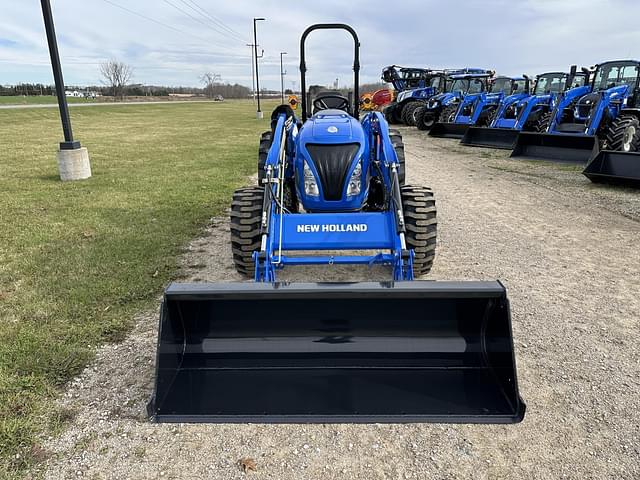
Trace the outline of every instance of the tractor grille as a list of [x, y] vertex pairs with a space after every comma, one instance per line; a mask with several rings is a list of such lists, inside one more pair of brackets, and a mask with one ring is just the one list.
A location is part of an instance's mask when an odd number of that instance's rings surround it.
[[344, 188], [346, 177], [353, 160], [359, 149], [360, 145], [357, 143], [351, 143], [347, 144], [307, 144], [306, 147], [309, 153], [319, 175], [325, 200], [332, 201], [340, 200]]

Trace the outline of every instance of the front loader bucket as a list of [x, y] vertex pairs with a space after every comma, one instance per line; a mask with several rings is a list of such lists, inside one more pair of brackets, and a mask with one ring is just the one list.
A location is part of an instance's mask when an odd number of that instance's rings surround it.
[[460, 144], [471, 146], [501, 149], [507, 149], [511, 150], [515, 147], [520, 131], [515, 129], [501, 128], [475, 127], [469, 127], [462, 139]]
[[628, 186], [636, 188], [640, 188], [640, 153], [636, 152], [631, 152], [609, 151], [605, 150], [598, 153], [586, 167], [583, 172], [592, 182], [599, 183], [608, 183]]
[[173, 284], [166, 290], [161, 313], [154, 394], [148, 409], [153, 420], [160, 422], [412, 422], [513, 423], [523, 420], [525, 406], [518, 393], [509, 307], [505, 289], [499, 282], [441, 282], [413, 281], [388, 283], [300, 284], [257, 283]]
[[520, 132], [511, 157], [521, 157], [525, 159], [529, 159], [573, 163], [587, 163], [587, 161], [598, 153], [599, 146], [597, 137], [586, 135], [564, 134], [534, 133], [532, 132]]
[[469, 124], [453, 123], [445, 123], [437, 122], [432, 127], [429, 132], [429, 136], [444, 138], [450, 138], [461, 139], [469, 127]]

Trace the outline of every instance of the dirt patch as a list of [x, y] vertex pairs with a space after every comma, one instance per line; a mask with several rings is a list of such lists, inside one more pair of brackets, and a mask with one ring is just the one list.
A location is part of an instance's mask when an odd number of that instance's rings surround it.
[[[88, 477], [98, 479], [216, 478], [313, 479], [347, 478], [362, 479], [552, 479], [635, 479], [640, 477], [640, 333], [640, 257], [638, 253], [640, 196], [637, 192], [592, 186], [575, 171], [509, 160], [502, 152], [461, 148], [447, 140], [430, 139], [415, 130], [404, 130], [409, 183], [434, 187], [439, 209], [439, 242], [434, 270], [429, 279], [501, 279], [507, 286], [511, 301], [521, 392], [529, 407], [524, 423], [511, 426], [461, 425], [155, 425], [147, 421], [145, 407], [152, 387], [157, 321], [156, 311], [141, 315], [132, 334], [122, 343], [102, 348], [95, 362], [71, 384], [59, 403], [77, 413], [66, 433], [43, 444], [51, 457], [42, 467], [47, 479]], [[184, 281], [240, 281], [230, 259], [226, 219], [215, 219], [203, 237], [192, 242], [183, 258]], [[350, 269], [294, 270], [286, 278], [336, 280], [370, 275]], [[238, 462], [250, 457], [257, 468], [244, 473]]]

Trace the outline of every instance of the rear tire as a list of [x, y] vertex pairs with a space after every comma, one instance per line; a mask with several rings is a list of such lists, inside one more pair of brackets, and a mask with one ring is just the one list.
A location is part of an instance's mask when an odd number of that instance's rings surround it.
[[255, 186], [239, 189], [234, 192], [231, 205], [230, 220], [231, 243], [234, 263], [236, 269], [240, 274], [252, 277], [255, 271], [255, 264], [253, 258], [253, 252], [260, 249], [261, 237], [260, 233], [264, 194], [264, 186]]
[[434, 194], [430, 188], [406, 185], [401, 188], [402, 199], [406, 231], [405, 236], [407, 247], [414, 250], [414, 257], [413, 264], [415, 276], [425, 275], [430, 272], [435, 256], [437, 233], [437, 218]]
[[405, 183], [406, 175], [405, 152], [404, 149], [404, 145], [401, 133], [398, 130], [392, 129], [389, 130], [390, 140], [393, 146], [397, 156], [399, 164], [398, 173], [399, 182], [402, 187]]
[[403, 111], [403, 122], [408, 126], [416, 126], [416, 122], [415, 115], [417, 109], [422, 106], [421, 102], [413, 101], [406, 105]]
[[272, 133], [269, 129], [269, 131], [263, 132], [261, 136], [260, 141], [258, 153], [258, 182], [261, 186], [262, 181], [265, 177], [265, 173], [264, 169], [269, 150], [271, 146], [272, 140]]
[[640, 143], [640, 120], [634, 115], [621, 114], [610, 124], [606, 137], [606, 148], [610, 150], [625, 152], [636, 152]]

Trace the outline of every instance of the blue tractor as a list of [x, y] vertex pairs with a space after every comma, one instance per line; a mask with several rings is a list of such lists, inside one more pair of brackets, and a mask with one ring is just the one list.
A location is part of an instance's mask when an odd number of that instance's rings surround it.
[[448, 75], [445, 92], [431, 97], [429, 100], [415, 110], [415, 122], [418, 129], [423, 130], [430, 130], [439, 120], [442, 113], [446, 115], [452, 115], [455, 111], [461, 100], [466, 94], [475, 94], [487, 91], [489, 78], [495, 73], [489, 70], [477, 69], [465, 69]]
[[529, 95], [530, 90], [528, 77], [509, 77], [502, 76], [491, 79], [488, 91], [478, 93], [468, 94], [447, 106], [442, 112], [437, 123], [429, 131], [430, 136], [461, 139], [470, 126], [485, 126], [489, 124], [492, 116], [497, 109], [501, 101], [507, 96]]
[[384, 114], [388, 123], [395, 124], [405, 123], [411, 125], [412, 114], [415, 108], [434, 95], [443, 91], [445, 87], [446, 75], [443, 71], [392, 66], [383, 68], [382, 80], [392, 84], [397, 93], [395, 100], [384, 109]]
[[511, 156], [552, 161], [586, 163], [597, 155], [602, 148], [609, 151], [629, 153], [637, 151], [640, 144], [640, 99], [638, 87], [638, 77], [640, 73], [640, 62], [633, 60], [608, 61], [597, 65], [590, 85], [569, 90], [560, 99], [547, 119], [541, 133], [521, 132]]
[[476, 126], [468, 129], [461, 141], [465, 145], [513, 150], [520, 131], [541, 132], [548, 124], [548, 117], [562, 94], [572, 88], [582, 87], [589, 82], [589, 71], [585, 69], [581, 72], [576, 72], [576, 67], [572, 66], [569, 73], [561, 72], [549, 72], [536, 76], [532, 94], [523, 91], [507, 96], [502, 100], [490, 119], [488, 126], [484, 127]]
[[[171, 284], [166, 291], [161, 311], [155, 390], [148, 408], [153, 419], [162, 422], [419, 422], [511, 423], [523, 420], [525, 406], [518, 393], [510, 320], [510, 310], [504, 287], [498, 282], [439, 282], [412, 280], [430, 270], [434, 258], [436, 239], [436, 211], [433, 193], [428, 187], [404, 185], [399, 176], [399, 159], [383, 115], [373, 111], [359, 117], [358, 105], [335, 93], [322, 93], [309, 101], [303, 94], [301, 120], [285, 105], [273, 111], [271, 141], [260, 184], [235, 191], [231, 207], [231, 241], [235, 268], [255, 282]], [[392, 273], [388, 281], [356, 283], [297, 283], [275, 282], [280, 271], [300, 265], [388, 265]], [[305, 40], [314, 30], [341, 29], [352, 35], [355, 45], [353, 98], [358, 99], [359, 41], [354, 29], [344, 24], [322, 24], [309, 27], [303, 34], [300, 47], [302, 92], [306, 92]]]

